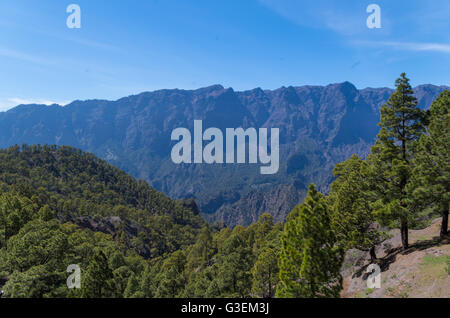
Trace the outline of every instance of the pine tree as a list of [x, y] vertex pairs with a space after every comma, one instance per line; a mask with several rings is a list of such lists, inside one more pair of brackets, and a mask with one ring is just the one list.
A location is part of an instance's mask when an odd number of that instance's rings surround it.
[[217, 266], [218, 270], [217, 283], [222, 294], [226, 297], [234, 297], [245, 298], [250, 296], [252, 284], [251, 283], [251, 270], [254, 263], [254, 256], [245, 236], [243, 227], [237, 226], [234, 230], [232, 235], [224, 242], [220, 249], [220, 254], [217, 258]]
[[350, 249], [354, 248], [365, 251], [369, 251], [372, 263], [376, 261], [375, 246], [383, 241], [384, 235], [379, 231], [371, 205], [377, 198], [370, 189], [370, 179], [368, 175], [368, 164], [357, 156], [354, 155], [346, 161], [335, 166], [333, 172], [336, 179], [331, 185], [331, 189], [329, 197], [330, 204], [332, 211], [332, 226], [340, 244], [346, 249]]
[[373, 165], [374, 184], [380, 194], [380, 199], [374, 206], [380, 219], [392, 226], [400, 227], [403, 249], [408, 248], [408, 231], [409, 225], [414, 219], [414, 205], [408, 197], [407, 188], [411, 176], [413, 153], [411, 145], [417, 141], [424, 132], [425, 112], [419, 109], [417, 101], [405, 73], [402, 73], [400, 78], [396, 79], [396, 90], [390, 97], [387, 103], [381, 107], [380, 131], [376, 143], [372, 148], [369, 160]]
[[336, 238], [331, 228], [330, 219], [330, 210], [323, 195], [317, 191], [314, 185], [310, 185], [307, 197], [303, 204], [295, 207], [288, 216], [282, 237], [282, 247], [279, 261], [280, 273], [280, 282], [277, 288], [277, 297], [338, 297], [342, 286], [342, 277], [339, 272], [343, 259], [343, 250], [336, 244]]
[[198, 269], [204, 268], [208, 263], [213, 250], [212, 244], [213, 245], [211, 232], [207, 226], [204, 226], [201, 230], [197, 238], [196, 243], [192, 247], [187, 259], [186, 269], [188, 272], [192, 272]]
[[147, 266], [142, 275], [142, 278], [140, 282], [140, 290], [142, 293], [144, 298], [152, 298], [155, 291], [156, 290], [155, 277], [157, 274], [158, 267], [154, 266]]
[[106, 257], [102, 251], [95, 253], [92, 259], [88, 266], [87, 271], [84, 277], [82, 275], [82, 283], [81, 294], [82, 298], [93, 298], [110, 297], [112, 294], [112, 289], [111, 285], [113, 277], [113, 274], [111, 270], [108, 265], [108, 262]]
[[253, 252], [258, 256], [261, 248], [266, 247], [270, 244], [274, 245], [279, 246], [279, 240], [275, 240], [275, 242], [271, 242], [271, 238], [270, 235], [273, 230], [274, 226], [273, 216], [268, 213], [264, 213], [259, 216], [257, 223], [253, 225], [255, 229], [254, 236]]
[[442, 239], [448, 234], [448, 222], [450, 202], [450, 157], [448, 153], [450, 149], [450, 91], [446, 90], [434, 101], [429, 111], [430, 115], [429, 122], [427, 129], [428, 134], [421, 137], [417, 148], [417, 152], [414, 161], [415, 167], [413, 173], [411, 189], [415, 200], [423, 208], [430, 206], [442, 216], [442, 221], [440, 233]]
[[265, 248], [258, 258], [252, 270], [252, 292], [255, 296], [265, 298], [272, 298], [274, 295], [275, 288], [278, 282], [279, 271], [277, 262], [278, 258], [276, 251], [271, 248]]
[[139, 290], [139, 283], [137, 279], [135, 274], [133, 273], [129, 278], [123, 296], [126, 298], [131, 298], [135, 297], [135, 296]]
[[173, 298], [181, 296], [185, 288], [186, 283], [186, 279], [184, 273], [185, 269], [186, 259], [184, 252], [185, 251], [179, 250], [170, 255], [164, 262], [162, 268], [159, 279], [159, 285], [155, 295], [156, 298]]
[[38, 211], [40, 218], [44, 221], [49, 221], [55, 218], [55, 214], [54, 211], [52, 211], [48, 205], [44, 205], [44, 206], [40, 208], [39, 213]]

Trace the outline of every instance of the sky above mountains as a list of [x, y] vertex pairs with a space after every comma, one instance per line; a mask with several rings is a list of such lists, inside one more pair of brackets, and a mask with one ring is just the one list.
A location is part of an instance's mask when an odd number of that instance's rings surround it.
[[[276, 0], [219, 1], [203, 0], [154, 0], [142, 1], [74, 0], [70, 2], [59, 1], [9, 0], [0, 2], [0, 112], [23, 103], [64, 104], [76, 99], [114, 99], [143, 91], [170, 88], [192, 89], [218, 83], [241, 90], [257, 87], [272, 89], [282, 86], [321, 85], [337, 82], [350, 81], [359, 88], [392, 86], [400, 72], [407, 72], [414, 86], [426, 83], [447, 86], [450, 82], [450, 4], [449, 0], [343, 1], [318, 0], [314, 1]], [[65, 23], [69, 14], [65, 10], [71, 2], [81, 7], [81, 29], [69, 29]], [[381, 29], [369, 29], [365, 22], [370, 15], [365, 9], [371, 2], [381, 7]]]

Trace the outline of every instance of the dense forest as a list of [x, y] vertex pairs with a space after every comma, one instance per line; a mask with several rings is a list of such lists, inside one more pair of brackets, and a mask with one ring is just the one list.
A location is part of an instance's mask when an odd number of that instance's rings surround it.
[[[343, 285], [341, 271], [346, 250], [355, 249], [367, 252], [373, 262], [377, 262], [375, 247], [388, 237], [387, 230], [397, 228], [401, 231], [403, 249], [409, 249], [408, 229], [421, 227], [437, 216], [442, 217], [441, 238], [448, 236], [448, 220], [450, 201], [450, 114], [450, 91], [444, 91], [426, 112], [419, 108], [406, 75], [402, 74], [396, 82], [396, 90], [381, 109], [380, 131], [367, 159], [355, 155], [334, 167], [334, 180], [328, 194], [322, 194], [311, 184], [305, 202], [293, 209], [284, 223], [276, 223], [269, 213], [261, 215], [258, 221], [247, 227], [239, 226], [230, 228], [220, 223], [208, 224], [202, 218], [194, 200], [172, 200], [142, 181], [137, 181], [120, 170], [88, 153], [66, 146], [16, 146], [0, 151], [0, 285], [5, 297], [326, 297], [339, 297]], [[82, 275], [81, 289], [69, 289], [66, 285], [69, 264], [79, 264]]]

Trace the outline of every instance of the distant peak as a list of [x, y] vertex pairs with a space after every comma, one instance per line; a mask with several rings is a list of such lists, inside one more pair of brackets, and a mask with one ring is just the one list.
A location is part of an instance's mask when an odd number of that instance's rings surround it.
[[223, 86], [219, 84], [215, 84], [207, 87], [201, 88], [194, 90], [197, 92], [208, 92], [220, 90], [224, 90], [224, 88]]
[[60, 108], [64, 107], [64, 106], [57, 104], [49, 104], [51, 105], [43, 104], [38, 104], [34, 103], [32, 104], [21, 104], [14, 107], [6, 111], [10, 113], [13, 112], [24, 110], [42, 109], [51, 108]]
[[346, 81], [345, 82], [334, 84], [335, 85], [339, 87], [340, 87], [353, 90], [358, 90], [355, 85], [350, 82]]

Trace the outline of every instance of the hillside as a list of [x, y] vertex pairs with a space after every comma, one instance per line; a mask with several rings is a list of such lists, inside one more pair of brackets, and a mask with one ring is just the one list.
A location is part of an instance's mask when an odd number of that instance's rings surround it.
[[[279, 259], [287, 245], [282, 241], [289, 229], [286, 224], [276, 223], [269, 214], [260, 215], [258, 221], [247, 227], [238, 226], [233, 229], [206, 225], [199, 215], [194, 201], [173, 201], [142, 182], [136, 180], [92, 155], [70, 147], [44, 146], [10, 147], [0, 152], [0, 289], [5, 291], [4, 297], [136, 297], [140, 298], [193, 297], [274, 297], [280, 281]], [[391, 237], [376, 249], [382, 269], [382, 290], [368, 290], [362, 275], [368, 262], [367, 252], [349, 251], [343, 265], [344, 289], [340, 295], [344, 297], [415, 297], [448, 297], [448, 276], [445, 270], [450, 253], [448, 240], [438, 241], [441, 218], [435, 220], [430, 227], [420, 230], [410, 230], [412, 246], [406, 252], [400, 251], [400, 236], [397, 230], [389, 231]], [[67, 269], [68, 264], [77, 264], [82, 268], [83, 280], [82, 289], [72, 290], [66, 289]], [[315, 236], [321, 225], [314, 221], [312, 229]], [[298, 207], [290, 213], [290, 221], [295, 220]]]
[[[33, 208], [29, 213], [20, 212], [17, 216], [20, 221], [10, 217], [2, 220], [6, 223], [6, 230], [0, 229], [6, 233], [7, 238], [16, 234], [21, 227], [38, 215], [32, 215], [45, 207], [51, 215], [63, 222], [69, 221], [82, 226], [88, 218], [96, 222], [105, 223], [111, 217], [116, 217], [116, 222], [126, 229], [130, 228], [129, 224], [138, 224], [140, 228], [126, 232], [128, 236], [137, 238], [135, 244], [145, 246], [142, 252], [148, 257], [154, 257], [168, 253], [191, 244], [201, 226], [205, 224], [198, 212], [172, 200], [141, 181], [137, 181], [120, 170], [88, 153], [70, 147], [44, 146], [16, 146], [0, 151], [0, 194], [4, 192], [4, 198], [13, 201], [17, 198], [18, 212], [22, 209], [22, 199], [26, 202], [31, 200]], [[107, 230], [95, 230], [107, 233]], [[3, 242], [5, 235], [1, 235]], [[93, 227], [84, 225], [85, 228]], [[108, 234], [114, 234], [110, 230]]]
[[[254, 223], [263, 212], [269, 212], [280, 222], [294, 206], [303, 200], [308, 183], [314, 182], [320, 191], [327, 192], [332, 178], [331, 171], [335, 164], [344, 160], [354, 153], [363, 156], [367, 154], [378, 130], [379, 109], [393, 91], [387, 88], [369, 88], [358, 90], [350, 82], [325, 86], [282, 87], [276, 90], [257, 89], [240, 92], [217, 85], [196, 90], [163, 90], [126, 97], [115, 101], [96, 100], [76, 101], [66, 106], [21, 105], [7, 112], [0, 113], [0, 147], [6, 147], [16, 144], [46, 144], [69, 145], [92, 153], [122, 169], [138, 179], [146, 180], [154, 188], [174, 198], [194, 198], [208, 221], [222, 220], [230, 225]], [[244, 127], [280, 127], [280, 169], [277, 175], [260, 175], [258, 165], [174, 165], [170, 159], [170, 152], [174, 142], [170, 142], [170, 134], [177, 126], [192, 129], [194, 119], [202, 119], [205, 127], [229, 128]], [[421, 108], [427, 108], [445, 87], [424, 85], [414, 88]]]
[[[258, 289], [252, 292], [253, 275], [251, 271], [262, 252], [280, 248], [279, 238], [282, 228], [281, 223], [275, 224], [269, 215], [262, 216], [258, 222], [246, 228], [238, 227], [233, 231], [229, 228], [206, 226], [194, 201], [190, 200], [175, 202], [142, 181], [137, 181], [125, 173], [93, 155], [70, 147], [44, 146], [10, 147], [0, 151], [0, 283], [1, 297], [13, 298], [96, 297], [137, 297], [141, 298], [192, 297], [249, 297], [254, 294], [262, 297], [266, 291]], [[68, 289], [66, 285], [68, 265], [78, 265], [81, 271], [81, 289]], [[272, 251], [270, 258], [275, 266], [277, 254]], [[274, 290], [270, 287], [269, 292], [273, 295]], [[274, 283], [278, 280], [274, 274]]]
[[[367, 255], [353, 251], [347, 253], [347, 267], [344, 273], [344, 289], [341, 293], [342, 297], [351, 298], [358, 297], [381, 298], [424, 298], [450, 298], [450, 271], [450, 251], [450, 238], [439, 242], [440, 219], [436, 219], [426, 228], [419, 230], [410, 230], [411, 248], [406, 251], [401, 251], [399, 247], [401, 243], [399, 230], [390, 231], [391, 238], [376, 248], [380, 258], [379, 262], [381, 269], [381, 289], [369, 289], [366, 284], [367, 274], [365, 274], [368, 262]], [[351, 265], [352, 262], [359, 265]]]

